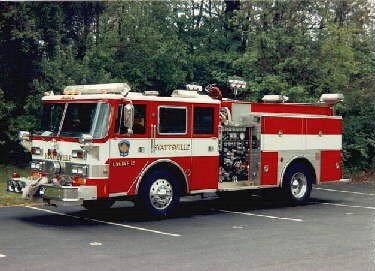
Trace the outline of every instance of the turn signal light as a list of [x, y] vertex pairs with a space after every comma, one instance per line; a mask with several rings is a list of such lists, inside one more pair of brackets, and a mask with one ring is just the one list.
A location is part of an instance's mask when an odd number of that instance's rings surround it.
[[33, 171], [32, 170], [31, 175], [33, 178], [37, 178], [44, 177], [48, 175], [46, 172], [41, 172]]
[[84, 185], [86, 184], [86, 180], [85, 178], [77, 177], [79, 176], [74, 176], [73, 179], [72, 186], [77, 186]]

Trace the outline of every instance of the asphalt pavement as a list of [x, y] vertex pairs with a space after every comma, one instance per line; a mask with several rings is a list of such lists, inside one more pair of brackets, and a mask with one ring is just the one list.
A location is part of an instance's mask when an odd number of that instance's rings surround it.
[[281, 201], [267, 200], [257, 195], [246, 198], [242, 195], [229, 199], [218, 198], [213, 195], [199, 196], [184, 198], [176, 214], [164, 220], [149, 220], [144, 217], [128, 202], [117, 203], [109, 211], [93, 214], [79, 207], [25, 206], [0, 208], [0, 271], [47, 270], [91, 270], [129, 270], [146, 271], [161, 270], [165, 271], [204, 270], [222, 271], [258, 270], [375, 270], [375, 184], [330, 184], [314, 187], [310, 203], [298, 207]]

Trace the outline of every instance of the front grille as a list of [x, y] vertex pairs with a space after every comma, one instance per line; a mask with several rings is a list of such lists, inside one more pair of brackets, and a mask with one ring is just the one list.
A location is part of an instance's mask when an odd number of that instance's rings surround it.
[[77, 175], [72, 173], [72, 168], [75, 166], [87, 166], [86, 173], [87, 171], [86, 177], [97, 178], [104, 178], [108, 177], [108, 165], [90, 165], [73, 163], [54, 160], [33, 160], [32, 163], [42, 163], [41, 169], [36, 170], [32, 169], [33, 170], [46, 173], [51, 177], [56, 175], [65, 176], [70, 176]]

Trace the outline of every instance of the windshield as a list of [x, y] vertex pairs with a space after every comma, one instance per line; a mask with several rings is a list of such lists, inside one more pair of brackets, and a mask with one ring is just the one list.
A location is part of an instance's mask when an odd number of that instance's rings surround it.
[[89, 134], [93, 136], [93, 138], [102, 138], [106, 136], [108, 130], [110, 109], [109, 104], [105, 103], [59, 103], [57, 104], [44, 104], [42, 117], [41, 130], [36, 133], [37, 135], [46, 136], [73, 137], [79, 137], [83, 134]]

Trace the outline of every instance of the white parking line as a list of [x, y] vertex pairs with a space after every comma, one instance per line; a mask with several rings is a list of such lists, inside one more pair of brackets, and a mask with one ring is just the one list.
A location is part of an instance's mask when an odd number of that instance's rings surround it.
[[100, 242], [90, 242], [89, 245], [94, 246], [100, 246], [103, 244]]
[[147, 232], [163, 235], [174, 237], [178, 237], [182, 236], [180, 234], [164, 232], [141, 227], [137, 227], [135, 226], [117, 223], [111, 222], [95, 219], [81, 217], [73, 215], [69, 215], [67, 214], [54, 211], [41, 208], [39, 208], [31, 206], [26, 206], [24, 207], [28, 208], [45, 212], [53, 214], [55, 214], [63, 216], [70, 217], [78, 219], [83, 219], [87, 221], [91, 221], [119, 227], [130, 229]]
[[343, 190], [330, 189], [326, 188], [315, 187], [314, 189], [319, 190], [327, 191], [332, 192], [349, 193], [351, 194], [362, 195], [371, 196], [375, 196], [375, 194], [373, 193], [367, 193], [351, 191]]
[[320, 204], [329, 205], [341, 207], [360, 208], [363, 209], [375, 210], [375, 207], [370, 206], [366, 206], [352, 205], [343, 204], [335, 203], [327, 203], [324, 202]]
[[252, 216], [266, 218], [270, 219], [283, 220], [291, 221], [296, 222], [303, 222], [303, 220], [302, 219], [290, 218], [284, 217], [280, 217], [268, 215], [257, 214], [253, 213], [243, 212], [232, 211], [224, 210], [219, 210], [217, 211], [228, 213], [244, 215], [248, 216]]
[[0, 253], [0, 258], [4, 258], [8, 256], [7, 255], [1, 254]]

